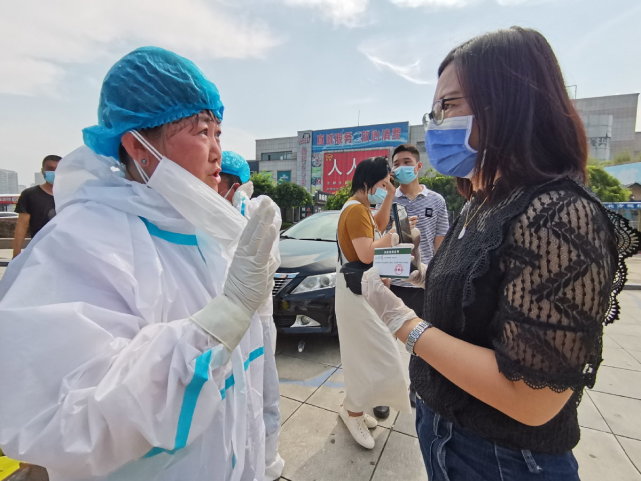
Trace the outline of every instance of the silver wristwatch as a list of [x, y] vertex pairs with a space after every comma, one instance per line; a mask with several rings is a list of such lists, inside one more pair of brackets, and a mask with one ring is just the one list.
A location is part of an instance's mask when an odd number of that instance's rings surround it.
[[413, 328], [409, 334], [405, 344], [406, 349], [410, 354], [415, 355], [414, 348], [415, 344], [421, 335], [429, 328], [433, 326], [432, 324], [426, 321], [422, 320], [417, 326]]

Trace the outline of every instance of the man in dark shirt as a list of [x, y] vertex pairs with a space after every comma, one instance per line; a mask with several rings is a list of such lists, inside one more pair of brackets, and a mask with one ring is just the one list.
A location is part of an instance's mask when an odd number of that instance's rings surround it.
[[45, 180], [43, 184], [34, 186], [26, 189], [22, 192], [17, 203], [15, 211], [19, 214], [14, 234], [13, 249], [13, 257], [15, 257], [21, 252], [28, 230], [32, 239], [36, 234], [55, 214], [55, 207], [53, 193], [53, 185], [56, 169], [61, 157], [56, 155], [48, 155], [43, 159], [41, 171]]

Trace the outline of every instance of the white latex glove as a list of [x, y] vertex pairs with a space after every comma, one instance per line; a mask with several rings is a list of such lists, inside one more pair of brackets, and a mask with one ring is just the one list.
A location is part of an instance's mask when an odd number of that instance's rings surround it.
[[412, 259], [413, 263], [417, 268], [415, 271], [411, 272], [408, 281], [418, 287], [425, 288], [425, 278], [427, 266], [421, 262], [420, 243], [420, 231], [416, 228], [412, 228], [411, 232], [412, 238]]
[[362, 295], [381, 319], [383, 320], [393, 334], [395, 334], [405, 322], [414, 318], [418, 317], [413, 310], [406, 306], [402, 300], [383, 284], [378, 272], [375, 268], [371, 268], [362, 275]]
[[223, 289], [223, 294], [215, 298], [200, 311], [189, 318], [224, 345], [231, 351], [237, 346], [250, 324], [251, 317], [271, 292], [273, 285], [274, 264], [270, 262], [270, 254], [272, 247], [278, 236], [278, 231], [273, 222], [277, 207], [271, 199], [265, 198], [261, 202], [244, 229], [235, 254], [229, 269], [228, 276]]
[[274, 222], [277, 206], [271, 199], [264, 197], [252, 216], [242, 234], [235, 254], [230, 267], [224, 289], [224, 294], [235, 302], [240, 304], [253, 313], [264, 300], [267, 292], [272, 290], [274, 267], [269, 261], [272, 247], [278, 236], [278, 230]]
[[[274, 204], [274, 213], [273, 224], [279, 233], [282, 225], [282, 220], [279, 207], [273, 203], [272, 199], [267, 196], [262, 195], [251, 199], [247, 202], [244, 216], [251, 219], [255, 212], [265, 199], [272, 204]], [[281, 263], [278, 242], [278, 237], [273, 244], [269, 261], [269, 265], [270, 275], [273, 277]], [[243, 191], [250, 197], [253, 193], [253, 183], [250, 181], [238, 187], [244, 187], [249, 184], [250, 188]], [[271, 301], [271, 292], [269, 297]]]
[[400, 239], [395, 227], [392, 227], [387, 233], [390, 235], [391, 247], [394, 247], [398, 245], [400, 241]]
[[[274, 278], [274, 275], [281, 263], [278, 242], [278, 237], [272, 247], [268, 264], [270, 278]], [[273, 312], [273, 300], [271, 290], [266, 297], [265, 301], [256, 312], [259, 316], [264, 317], [272, 316]], [[262, 195], [247, 201], [244, 215], [249, 218], [251, 218], [253, 213], [257, 208], [266, 196]], [[280, 209], [276, 208], [273, 224], [276, 228], [276, 230], [280, 232], [282, 221], [280, 213]], [[251, 192], [247, 191], [250, 196]]]
[[425, 288], [425, 283], [427, 267], [425, 264], [421, 263], [417, 265], [417, 269], [411, 272], [407, 280], [408, 282], [421, 288]]

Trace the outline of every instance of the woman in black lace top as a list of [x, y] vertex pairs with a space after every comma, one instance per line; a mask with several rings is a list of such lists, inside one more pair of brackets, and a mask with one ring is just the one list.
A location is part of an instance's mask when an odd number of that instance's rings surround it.
[[625, 279], [624, 258], [639, 250], [639, 233], [628, 227], [625, 220], [609, 212], [584, 187], [587, 147], [583, 126], [567, 94], [559, 65], [547, 41], [536, 31], [515, 27], [472, 39], [451, 51], [441, 64], [433, 108], [426, 119], [426, 146], [432, 165], [442, 173], [459, 177], [459, 186], [469, 199], [432, 261], [426, 274], [425, 321], [421, 320], [382, 284], [374, 269], [363, 276], [363, 296], [413, 354], [409, 374], [418, 394], [416, 427], [430, 480], [578, 480], [578, 466], [571, 451], [579, 439], [577, 408], [584, 387], [592, 387], [601, 358], [602, 327], [618, 317], [616, 297]]

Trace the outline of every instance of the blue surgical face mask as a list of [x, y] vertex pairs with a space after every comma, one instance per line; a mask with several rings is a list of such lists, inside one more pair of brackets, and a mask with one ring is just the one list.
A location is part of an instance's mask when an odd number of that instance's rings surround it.
[[387, 190], [386, 190], [382, 188], [378, 187], [375, 192], [376, 193], [372, 194], [368, 193], [368, 199], [371, 205], [372, 204], [379, 204], [383, 203], [383, 202], [387, 196]]
[[414, 166], [400, 166], [393, 170], [395, 178], [399, 183], [404, 184], [408, 184], [415, 180], [417, 176]]
[[43, 174], [43, 176], [46, 182], [52, 184], [54, 183], [55, 173], [55, 171], [44, 171]]
[[440, 174], [464, 178], [470, 178], [474, 173], [477, 155], [477, 151], [468, 146], [473, 122], [473, 115], [445, 118], [439, 126], [429, 122], [425, 135], [425, 144], [430, 163]]

